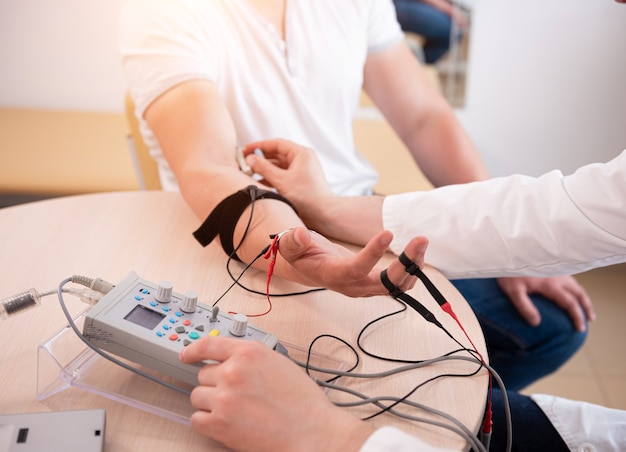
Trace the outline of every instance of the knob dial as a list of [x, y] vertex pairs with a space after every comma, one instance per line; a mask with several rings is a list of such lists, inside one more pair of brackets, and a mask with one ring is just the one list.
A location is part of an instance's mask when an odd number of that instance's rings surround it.
[[195, 311], [197, 306], [198, 296], [196, 292], [192, 291], [187, 291], [184, 295], [180, 309], [187, 313], [191, 313]]
[[158, 285], [157, 293], [155, 297], [156, 301], [163, 303], [167, 303], [171, 301], [172, 294], [173, 290], [173, 284], [169, 281], [163, 281]]
[[232, 335], [235, 336], [240, 337], [244, 336], [246, 332], [248, 319], [246, 315], [238, 313], [234, 315], [232, 324], [229, 330]]

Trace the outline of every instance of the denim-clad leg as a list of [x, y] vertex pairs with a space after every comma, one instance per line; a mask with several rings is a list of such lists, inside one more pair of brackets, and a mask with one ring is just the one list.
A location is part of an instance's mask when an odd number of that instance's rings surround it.
[[430, 64], [435, 62], [446, 53], [450, 45], [450, 35], [452, 24], [449, 16], [433, 7], [419, 1], [411, 0], [394, 0], [398, 20], [403, 31], [416, 33], [424, 37], [426, 41], [423, 49], [426, 62]]
[[[540, 451], [558, 452], [569, 450], [565, 442], [541, 409], [530, 397], [508, 391], [507, 394], [509, 398], [513, 428], [512, 437], [512, 452]], [[500, 452], [506, 450], [506, 440], [507, 426], [504, 413], [504, 405], [501, 392], [494, 388], [493, 395], [493, 427], [490, 452]]]
[[502, 378], [508, 391], [517, 391], [556, 370], [570, 358], [582, 346], [587, 334], [576, 331], [569, 316], [551, 301], [540, 295], [530, 295], [540, 312], [542, 321], [538, 327], [531, 327], [520, 315], [494, 279], [468, 279], [451, 281], [468, 302], [475, 313], [483, 330], [489, 355], [490, 363]]

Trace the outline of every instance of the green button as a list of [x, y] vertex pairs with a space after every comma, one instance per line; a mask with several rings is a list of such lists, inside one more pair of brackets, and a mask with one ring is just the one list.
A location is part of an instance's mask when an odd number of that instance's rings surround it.
[[200, 336], [197, 332], [193, 331], [189, 333], [189, 337], [192, 339], [198, 339]]

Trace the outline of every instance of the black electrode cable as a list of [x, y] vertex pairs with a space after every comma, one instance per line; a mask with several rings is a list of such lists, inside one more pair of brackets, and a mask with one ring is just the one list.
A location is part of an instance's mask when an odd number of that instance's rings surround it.
[[273, 298], [280, 297], [298, 296], [325, 290], [325, 288], [314, 288], [303, 291], [290, 293], [282, 293], [278, 294], [261, 292], [247, 287], [240, 282], [240, 280], [243, 275], [260, 256], [264, 255], [269, 247], [269, 245], [249, 264], [244, 268], [238, 277], [234, 276], [230, 268], [230, 263], [234, 260], [246, 237], [249, 232], [254, 213], [256, 198], [253, 190], [251, 194], [250, 213], [246, 226], [239, 242], [232, 252], [228, 256], [226, 264], [226, 270], [230, 277], [234, 282], [228, 290], [235, 285], [250, 293], [264, 296], [268, 296]]

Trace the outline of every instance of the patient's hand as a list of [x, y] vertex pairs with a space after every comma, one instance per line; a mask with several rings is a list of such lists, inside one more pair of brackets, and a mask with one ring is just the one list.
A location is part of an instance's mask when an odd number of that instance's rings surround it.
[[[386, 251], [392, 237], [391, 232], [383, 231], [377, 235], [361, 250], [355, 254], [345, 248], [340, 247], [321, 236], [304, 228], [299, 227], [283, 235], [279, 243], [279, 254], [290, 264], [294, 271], [308, 278], [307, 284], [330, 289], [352, 297], [362, 297], [389, 294], [388, 290], [383, 285], [380, 278], [380, 272], [385, 268], [378, 263]], [[396, 257], [387, 269], [388, 277], [393, 284], [405, 291], [413, 287], [417, 279], [406, 272], [404, 265]], [[407, 257], [422, 268], [424, 264], [424, 257], [428, 243], [427, 238], [418, 237], [411, 240], [404, 251]]]
[[592, 303], [584, 288], [571, 276], [544, 278], [530, 277], [498, 278], [498, 284], [507, 295], [521, 315], [530, 325], [537, 326], [541, 321], [540, 313], [528, 295], [534, 293], [538, 293], [551, 300], [558, 306], [569, 314], [576, 329], [581, 332], [586, 330], [586, 320], [595, 320], [595, 314]]

